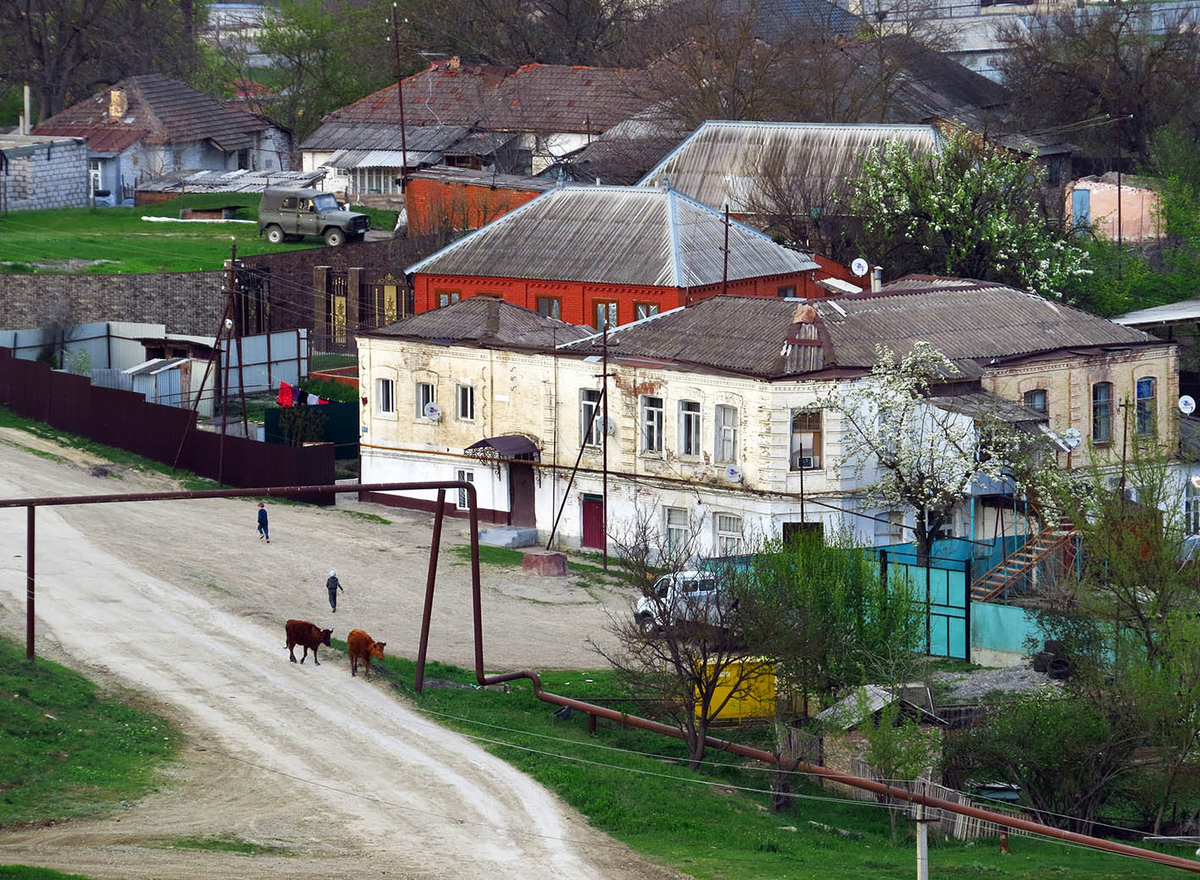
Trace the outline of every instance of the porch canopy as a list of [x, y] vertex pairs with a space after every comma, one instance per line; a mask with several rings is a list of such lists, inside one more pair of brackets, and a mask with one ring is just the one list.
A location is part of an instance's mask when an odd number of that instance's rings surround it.
[[524, 461], [540, 461], [540, 453], [535, 443], [530, 439], [522, 435], [511, 434], [496, 437], [483, 439], [466, 448], [466, 452], [480, 457]]

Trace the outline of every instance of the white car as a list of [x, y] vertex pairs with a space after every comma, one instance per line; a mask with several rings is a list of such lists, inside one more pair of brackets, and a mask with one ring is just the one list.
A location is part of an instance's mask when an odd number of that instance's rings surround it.
[[705, 621], [714, 625], [728, 624], [724, 619], [726, 610], [732, 610], [728, 598], [720, 588], [717, 576], [714, 572], [690, 570], [664, 575], [658, 579], [648, 593], [637, 601], [634, 613], [635, 619], [643, 630], [657, 629], [665, 625], [689, 621]]

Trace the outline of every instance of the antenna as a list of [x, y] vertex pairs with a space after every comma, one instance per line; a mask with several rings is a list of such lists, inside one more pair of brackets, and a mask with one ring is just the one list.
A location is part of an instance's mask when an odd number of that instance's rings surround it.
[[870, 268], [868, 261], [861, 257], [854, 259], [850, 267], [853, 274], [859, 277], [866, 275]]

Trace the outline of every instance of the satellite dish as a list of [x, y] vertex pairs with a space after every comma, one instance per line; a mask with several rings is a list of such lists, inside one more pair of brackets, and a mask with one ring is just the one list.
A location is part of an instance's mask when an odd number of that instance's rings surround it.
[[1061, 434], [1061, 440], [1068, 450], [1072, 450], [1078, 446], [1082, 440], [1082, 433], [1077, 428], [1068, 428]]
[[850, 267], [854, 275], [861, 277], [867, 274], [870, 268], [869, 263], [863, 258], [860, 257], [853, 260]]
[[728, 465], [725, 470], [725, 475], [726, 479], [732, 482], [739, 483], [742, 481], [743, 477], [741, 470], [734, 465]]
[[610, 436], [615, 435], [616, 431], [616, 421], [611, 417], [606, 419], [600, 416], [599, 420], [601, 424], [601, 429]]
[[1184, 395], [1179, 398], [1178, 407], [1181, 412], [1186, 415], [1192, 414], [1196, 408], [1196, 402], [1194, 398], [1188, 395]]
[[424, 407], [422, 411], [424, 418], [434, 421], [440, 421], [443, 415], [443, 411], [441, 405], [435, 402], [428, 402]]

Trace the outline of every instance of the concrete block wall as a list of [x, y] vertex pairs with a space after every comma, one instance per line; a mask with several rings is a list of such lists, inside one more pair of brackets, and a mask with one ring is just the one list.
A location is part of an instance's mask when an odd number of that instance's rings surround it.
[[223, 293], [224, 271], [205, 272], [119, 275], [9, 274], [0, 275], [0, 329], [39, 327], [65, 319], [72, 323], [100, 321], [131, 321], [164, 324], [169, 332], [214, 335], [225, 304]]
[[8, 174], [0, 175], [0, 186], [4, 187], [8, 210], [27, 210], [86, 206], [88, 202], [88, 149], [85, 142], [73, 143], [59, 141], [30, 155], [18, 156], [9, 160]]

